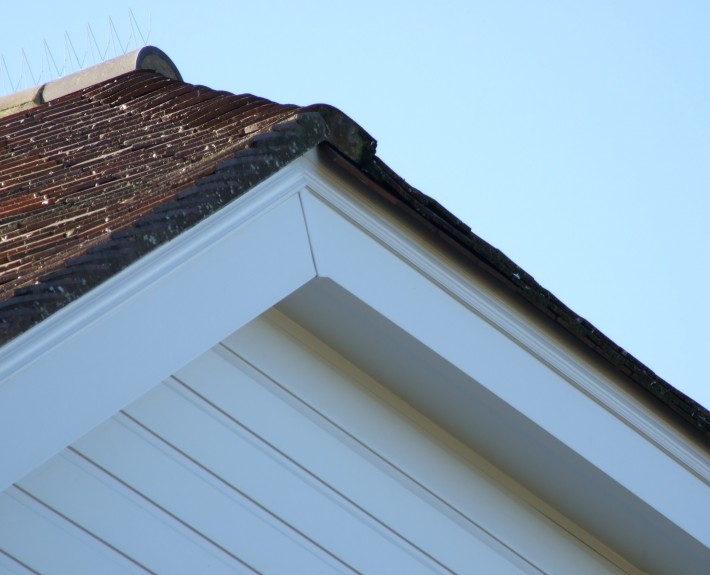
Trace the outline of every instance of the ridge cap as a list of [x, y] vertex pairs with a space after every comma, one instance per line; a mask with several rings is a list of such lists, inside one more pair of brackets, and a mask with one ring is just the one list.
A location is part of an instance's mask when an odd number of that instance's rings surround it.
[[23, 110], [28, 109], [101, 82], [135, 70], [149, 70], [175, 80], [182, 81], [182, 76], [172, 60], [159, 48], [151, 46], [144, 47], [48, 82], [24, 90], [0, 97], [0, 118]]

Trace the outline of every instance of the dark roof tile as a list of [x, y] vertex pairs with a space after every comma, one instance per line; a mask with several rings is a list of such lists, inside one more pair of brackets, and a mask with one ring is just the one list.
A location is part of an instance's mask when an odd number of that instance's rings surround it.
[[668, 384], [568, 308], [498, 250], [486, 243], [439, 203], [409, 185], [375, 156], [376, 141], [341, 112], [323, 104], [305, 108], [280, 104], [248, 94], [238, 96], [168, 79], [149, 71], [137, 70], [0, 119], [0, 344], [20, 334], [164, 242], [200, 221], [321, 142], [331, 159], [390, 201], [420, 219], [512, 290], [709, 438], [710, 413]]

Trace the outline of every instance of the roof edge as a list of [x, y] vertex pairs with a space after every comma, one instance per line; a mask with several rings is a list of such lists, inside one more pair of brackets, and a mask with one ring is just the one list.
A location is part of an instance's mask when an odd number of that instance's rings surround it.
[[588, 321], [575, 313], [503, 253], [486, 242], [440, 204], [407, 183], [378, 157], [374, 156], [371, 162], [356, 162], [339, 148], [338, 142], [328, 139], [331, 146], [328, 157], [377, 193], [389, 195], [389, 200], [396, 202], [415, 217], [428, 224], [451, 241], [450, 245], [457, 246], [487, 273], [501, 281], [504, 286], [568, 333], [577, 341], [596, 354], [616, 371], [647, 392], [677, 416], [705, 441], [710, 440], [710, 410], [685, 394], [659, 376], [642, 362], [622, 348]]
[[[446, 241], [469, 256], [480, 267], [592, 351], [630, 381], [646, 391], [698, 433], [705, 442], [710, 441], [710, 411], [675, 388], [571, 310], [501, 252], [482, 239], [444, 207], [409, 184], [384, 163], [376, 154], [377, 141], [342, 111], [323, 103], [303, 108], [296, 107], [269, 125], [262, 125], [235, 148], [231, 157], [223, 158], [184, 187], [174, 199], [159, 206], [153, 212], [135, 220], [132, 226], [89, 248], [84, 255], [65, 262], [65, 266], [43, 276], [37, 284], [25, 287], [0, 305], [4, 317], [0, 317], [0, 346], [12, 339], [127, 266], [162, 243], [166, 242], [247, 191], [310, 149], [322, 144], [324, 149], [332, 150], [331, 158], [357, 178], [434, 229]], [[152, 70], [166, 77], [181, 80], [181, 76], [170, 59], [156, 47], [145, 48], [48, 84], [0, 99], [0, 117], [4, 116], [3, 106], [12, 99], [18, 109], [31, 108], [41, 103], [136, 70]], [[72, 281], [75, 273], [84, 273], [81, 283]], [[29, 95], [29, 101], [23, 101], [22, 94]]]
[[50, 101], [60, 97], [134, 70], [150, 70], [169, 78], [182, 81], [182, 76], [172, 60], [161, 50], [153, 46], [146, 46], [139, 49], [60, 78], [19, 92], [0, 97], [0, 118]]

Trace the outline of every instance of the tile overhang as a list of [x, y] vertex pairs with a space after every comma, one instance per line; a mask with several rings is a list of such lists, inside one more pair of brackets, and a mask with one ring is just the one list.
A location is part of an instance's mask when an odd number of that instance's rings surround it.
[[[348, 117], [330, 106], [318, 105], [305, 108], [281, 105], [248, 95], [237, 96], [159, 77], [147, 71], [126, 74], [29, 110], [0, 119], [0, 177], [14, 165], [20, 166], [18, 186], [27, 185], [25, 202], [12, 203], [13, 186], [8, 196], [0, 185], [0, 232], [5, 239], [8, 227], [41, 213], [47, 185], [32, 190], [32, 178], [54, 159], [57, 171], [93, 165], [108, 170], [86, 180], [86, 188], [106, 186], [111, 198], [111, 170], [121, 170], [117, 156], [134, 154], [136, 170], [127, 172], [129, 197], [135, 198], [135, 192], [157, 184], [165, 188], [145, 203], [136, 200], [118, 229], [84, 237], [83, 243], [66, 236], [24, 271], [20, 282], [4, 274], [5, 291], [0, 291], [0, 343], [7, 342], [157, 247], [209, 216], [315, 146], [325, 146], [335, 162], [421, 220], [427, 223], [472, 257], [477, 264], [503, 282], [506, 287], [553, 321], [681, 418], [707, 440], [710, 436], [710, 412], [669, 384], [553, 296], [500, 251], [491, 246], [436, 201], [410, 186], [375, 155], [376, 141]], [[66, 159], [59, 149], [41, 158], [42, 147], [26, 143], [23, 154], [12, 156], [17, 140], [34, 132], [22, 124], [33, 124], [47, 139], [53, 136], [43, 128], [54, 122], [55, 136], [71, 139], [81, 130], [76, 121], [82, 112], [90, 114], [109, 139], [112, 127], [118, 127], [124, 110], [135, 116], [137, 131], [100, 157], [92, 156], [100, 146], [84, 155], [70, 145]], [[156, 125], [168, 130], [188, 130], [177, 151], [166, 156], [167, 164], [183, 161], [182, 172], [171, 167], [142, 178], [139, 160], [159, 146], [163, 135]], [[159, 120], [142, 139], [140, 132], [148, 118]], [[17, 253], [3, 249], [5, 263], [23, 250], [20, 242]], [[93, 142], [91, 132], [83, 135], [88, 145]], [[68, 196], [83, 191], [68, 188]], [[2, 206], [10, 208], [3, 217]]]

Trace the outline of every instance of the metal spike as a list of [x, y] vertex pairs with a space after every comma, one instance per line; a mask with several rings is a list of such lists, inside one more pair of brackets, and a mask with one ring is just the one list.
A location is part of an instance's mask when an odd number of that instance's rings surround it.
[[10, 68], [7, 64], [4, 54], [0, 54], [0, 95], [11, 93], [62, 77], [91, 65], [99, 64], [107, 59], [124, 55], [132, 49], [138, 49], [148, 44], [152, 30], [152, 19], [149, 13], [148, 33], [144, 34], [133, 11], [128, 9], [128, 36], [124, 43], [112, 17], [108, 17], [108, 23], [105, 43], [99, 43], [91, 25], [87, 23], [85, 42], [82, 57], [77, 49], [68, 32], [64, 32], [63, 43], [63, 59], [60, 67], [47, 40], [43, 39], [42, 48], [39, 65], [39, 75], [35, 74], [31, 60], [22, 47], [19, 69], [19, 77], [15, 80]]
[[129, 19], [131, 30], [132, 35], [134, 35], [134, 25], [137, 30], [140, 37], [143, 45], [147, 45], [147, 40], [143, 35], [139, 25], [131, 8], [129, 8]]

